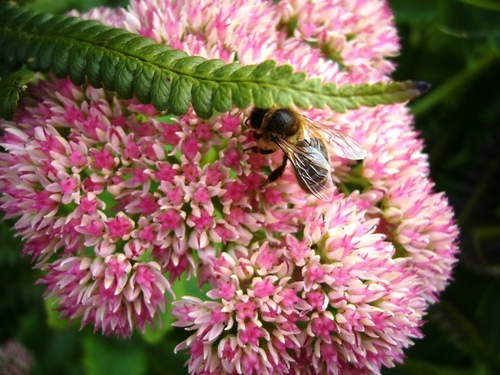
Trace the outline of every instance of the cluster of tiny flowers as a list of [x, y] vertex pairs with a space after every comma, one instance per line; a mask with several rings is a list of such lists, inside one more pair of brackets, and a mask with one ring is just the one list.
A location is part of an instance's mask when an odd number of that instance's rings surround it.
[[27, 375], [31, 374], [31, 366], [33, 365], [34, 361], [32, 354], [17, 341], [9, 340], [4, 343], [0, 348], [0, 375]]
[[[174, 303], [175, 324], [194, 333], [177, 347], [190, 353], [189, 371], [194, 374], [374, 374], [403, 360], [403, 350], [421, 335], [419, 329], [428, 304], [435, 302], [447, 284], [455, 260], [457, 231], [445, 196], [435, 193], [428, 175], [428, 163], [406, 107], [400, 104], [358, 109], [341, 115], [328, 109], [304, 111], [307, 116], [340, 129], [355, 138], [367, 151], [366, 159], [356, 164], [331, 155], [332, 178], [339, 187], [330, 202], [321, 202], [301, 190], [288, 167], [280, 179], [260, 188], [270, 170], [281, 165], [283, 154], [260, 155], [251, 151], [256, 142], [243, 122], [248, 113], [235, 110], [201, 121], [191, 109], [185, 116], [171, 117], [135, 100], [120, 100], [111, 92], [48, 76], [30, 84], [12, 121], [1, 121], [0, 204], [7, 218], [16, 218], [15, 230], [24, 239], [24, 251], [45, 274], [39, 281], [46, 286], [47, 296], [54, 297], [62, 316], [109, 334], [130, 336], [135, 329], [155, 324], [168, 301], [178, 298]], [[387, 58], [398, 52], [398, 43], [390, 11], [384, 0], [269, 1], [247, 0], [134, 0], [127, 9], [97, 9], [79, 16], [126, 29], [194, 55], [254, 65], [270, 58], [328, 82], [340, 84], [386, 81], [394, 66]], [[183, 276], [192, 276], [211, 289], [204, 300], [189, 296], [173, 296], [171, 285]]]
[[423, 288], [416, 272], [408, 270], [409, 262], [406, 258], [393, 258], [395, 249], [380, 233], [376, 233], [377, 219], [369, 219], [348, 199], [332, 203], [326, 212], [306, 220], [302, 241], [291, 235], [284, 236], [279, 244], [255, 243], [249, 248], [237, 247], [212, 262], [213, 273], [212, 290], [207, 293], [208, 301], [188, 297], [174, 303], [173, 315], [179, 320], [174, 324], [196, 332], [176, 348], [189, 348], [190, 355], [189, 368], [192, 373], [203, 374], [354, 374], [377, 374], [381, 365], [391, 366], [402, 358], [402, 349], [411, 344], [410, 338], [421, 336], [418, 329], [426, 303], [421, 294]]

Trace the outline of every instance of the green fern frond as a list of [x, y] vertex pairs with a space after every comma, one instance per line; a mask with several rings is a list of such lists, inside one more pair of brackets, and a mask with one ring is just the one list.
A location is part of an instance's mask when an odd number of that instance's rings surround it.
[[[294, 72], [290, 65], [277, 66], [275, 61], [266, 61], [258, 65], [241, 66], [237, 63], [226, 64], [221, 60], [207, 60], [201, 57], [189, 56], [183, 51], [175, 50], [168, 46], [156, 44], [153, 40], [119, 29], [114, 29], [97, 22], [66, 16], [56, 16], [40, 13], [3, 3], [0, 7], [0, 61], [14, 68], [24, 65], [32, 71], [53, 72], [58, 78], [69, 77], [74, 84], [81, 85], [87, 80], [92, 86], [115, 91], [122, 99], [130, 99], [135, 95], [141, 103], [152, 104], [159, 111], [167, 110], [176, 115], [184, 115], [192, 104], [197, 115], [203, 118], [211, 117], [214, 111], [225, 112], [236, 106], [242, 109], [252, 105], [263, 108], [268, 108], [275, 104], [285, 107], [293, 105], [303, 108], [328, 106], [336, 111], [341, 112], [359, 107], [407, 101], [420, 95], [427, 90], [427, 85], [411, 81], [339, 86], [329, 83], [323, 85], [320, 79], [307, 79], [304, 72]], [[14, 110], [8, 103], [9, 108], [5, 113]]]
[[14, 111], [19, 100], [19, 94], [27, 88], [26, 84], [34, 78], [34, 72], [24, 69], [22, 69], [3, 76], [0, 81], [0, 116], [9, 120], [13, 117]]

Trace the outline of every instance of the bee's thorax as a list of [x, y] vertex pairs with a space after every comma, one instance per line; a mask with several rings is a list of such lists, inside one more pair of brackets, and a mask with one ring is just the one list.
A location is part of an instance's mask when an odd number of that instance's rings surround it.
[[295, 135], [299, 130], [300, 125], [299, 120], [295, 117], [294, 113], [286, 109], [278, 109], [267, 113], [263, 120], [264, 124], [265, 122], [266, 130], [270, 133], [274, 133], [278, 135], [283, 137], [287, 137]]

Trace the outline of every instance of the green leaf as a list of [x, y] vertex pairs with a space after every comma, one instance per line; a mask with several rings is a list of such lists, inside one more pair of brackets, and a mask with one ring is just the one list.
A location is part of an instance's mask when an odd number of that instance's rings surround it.
[[243, 83], [236, 85], [233, 89], [233, 93], [232, 97], [235, 105], [240, 108], [245, 108], [251, 106], [253, 102], [252, 89], [252, 85], [247, 83]]
[[208, 60], [200, 63], [197, 67], [194, 73], [200, 76], [205, 76], [209, 78], [212, 72], [221, 68], [224, 66], [224, 62], [222, 60], [216, 59], [212, 59], [214, 60]]
[[280, 66], [279, 66], [270, 73], [270, 79], [273, 81], [281, 81], [289, 79], [289, 77], [291, 77], [293, 73], [293, 69], [291, 66], [287, 65], [282, 65]]
[[346, 109], [355, 109], [361, 105], [370, 106], [375, 106], [381, 104], [389, 104], [414, 99], [427, 92], [430, 86], [426, 82], [412, 81], [406, 81], [402, 82], [378, 83], [372, 84], [352, 85], [350, 84], [337, 87], [333, 84], [327, 84], [322, 87], [325, 92], [345, 98]]
[[[298, 107], [303, 109], [307, 109], [310, 107], [310, 103], [307, 96], [303, 95], [302, 93], [297, 91], [293, 91], [291, 94], [293, 103]], [[345, 106], [340, 106], [341, 110], [339, 111], [338, 110], [334, 108], [336, 111], [341, 112], [345, 112]]]
[[[85, 81], [85, 61], [86, 55], [88, 51], [88, 46], [82, 45], [74, 45], [70, 50], [68, 58], [68, 71], [71, 81], [76, 85], [82, 85]], [[126, 80], [124, 79], [119, 82], [123, 82]], [[121, 95], [119, 91], [117, 92]], [[38, 59], [41, 60], [41, 58]]]
[[26, 89], [26, 84], [34, 78], [34, 73], [28, 70], [19, 70], [2, 77], [0, 81], [0, 116], [6, 119], [12, 119], [16, 107], [19, 100], [19, 94]]
[[459, 0], [464, 3], [477, 7], [496, 11], [500, 11], [500, 2], [497, 0]]
[[214, 86], [210, 81], [201, 81], [193, 87], [192, 94], [193, 108], [198, 115], [203, 118], [208, 118], [212, 116], [212, 104], [211, 100]]
[[270, 75], [275, 68], [276, 66], [276, 62], [272, 60], [267, 60], [269, 61], [265, 61], [257, 66], [253, 71], [253, 77], [257, 78], [257, 79], [261, 78], [265, 78], [265, 77]]
[[229, 84], [221, 84], [216, 86], [212, 100], [213, 100], [213, 107], [219, 112], [226, 112], [231, 110], [232, 106], [231, 85]]
[[[279, 91], [275, 92], [274, 97], [276, 104], [281, 107], [291, 107], [293, 103], [291, 93], [288, 91]], [[312, 103], [314, 100], [314, 98], [312, 98]], [[323, 106], [324, 108], [324, 103]]]
[[119, 96], [125, 99], [131, 99], [133, 96], [133, 92], [132, 90], [133, 86], [134, 74], [137, 69], [137, 64], [133, 62], [129, 64], [124, 60], [120, 60], [115, 69], [116, 73], [115, 74], [121, 78], [116, 81], [116, 90]]
[[272, 93], [270, 89], [265, 87], [260, 86], [256, 86], [254, 90], [253, 91], [253, 95], [255, 106], [256, 106], [260, 108], [268, 108], [272, 106], [274, 101]]
[[170, 104], [170, 109], [174, 115], [182, 115], [186, 113], [189, 109], [190, 97], [190, 93], [192, 85], [192, 81], [186, 77], [182, 76], [178, 79], [174, 80], [172, 84], [172, 88]]
[[151, 103], [151, 93], [149, 89], [149, 84], [153, 79], [155, 74], [153, 69], [149, 66], [143, 65], [138, 66], [138, 70], [137, 74], [133, 78], [133, 90], [138, 99], [142, 103]]
[[[119, 29], [114, 29], [97, 22], [65, 16], [54, 16], [27, 10], [3, 2], [0, 6], [0, 61], [16, 67], [26, 64], [30, 70], [46, 72], [51, 71], [59, 78], [69, 77], [76, 86], [87, 82], [98, 88], [102, 87], [116, 92], [122, 99], [129, 99], [135, 95], [142, 104], [152, 103], [157, 110], [167, 110], [176, 115], [184, 115], [192, 105], [198, 116], [205, 118], [212, 116], [214, 110], [220, 112], [230, 111], [235, 105], [242, 109], [252, 105], [267, 108], [275, 104], [282, 106], [296, 106], [307, 109], [312, 105], [318, 107], [329, 106], [335, 110], [343, 111], [361, 106], [373, 106], [409, 100], [423, 93], [422, 85], [414, 82], [399, 82], [338, 86], [323, 83], [317, 78], [307, 80], [304, 73], [296, 72], [288, 65], [276, 66], [276, 62], [271, 60], [255, 65], [242, 66], [237, 63], [226, 64], [220, 59], [208, 60], [198, 56], [188, 56], [185, 52], [172, 49], [168, 46], [155, 44], [153, 40]], [[7, 104], [8, 112], [12, 112], [12, 104]]]
[[[58, 78], [65, 78], [68, 74], [69, 52], [69, 48], [62, 42], [56, 42], [57, 44], [54, 50], [51, 66], [50, 68]], [[40, 67], [34, 66], [31, 68], [34, 70], [40, 70]]]

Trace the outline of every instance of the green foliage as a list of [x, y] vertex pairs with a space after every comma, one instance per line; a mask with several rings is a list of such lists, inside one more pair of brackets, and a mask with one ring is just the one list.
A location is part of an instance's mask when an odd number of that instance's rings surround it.
[[126, 340], [122, 340], [112, 337], [105, 338], [93, 335], [86, 335], [84, 342], [85, 359], [84, 364], [88, 374], [99, 375], [119, 374], [122, 375], [140, 375], [145, 373], [146, 369], [146, 356], [144, 351], [139, 350], [138, 344], [134, 341]]
[[500, 2], [496, 0], [459, 0], [467, 4], [478, 7], [491, 10], [500, 11]]
[[0, 322], [0, 342], [3, 342], [14, 335], [22, 317], [22, 314], [33, 311], [43, 312], [41, 300], [41, 295], [44, 289], [40, 286], [34, 286], [36, 279], [31, 269], [29, 259], [21, 257], [21, 242], [19, 238], [13, 238], [13, 233], [11, 229], [13, 224], [11, 220], [4, 220], [0, 222], [0, 239], [2, 246], [0, 253]]
[[26, 84], [31, 81], [34, 75], [32, 71], [22, 69], [9, 73], [11, 74], [4, 75], [0, 80], [0, 116], [6, 119], [11, 119], [14, 113], [14, 109], [15, 109], [19, 100], [19, 94], [27, 88]]
[[[153, 40], [119, 29], [110, 28], [98, 22], [61, 15], [57, 16], [33, 11], [4, 3], [0, 8], [0, 60], [14, 69], [24, 64], [31, 70], [45, 72], [52, 71], [58, 79], [68, 76], [74, 84], [81, 85], [87, 80], [94, 87], [116, 91], [121, 98], [130, 99], [134, 94], [142, 104], [152, 104], [159, 111], [167, 110], [175, 115], [185, 114], [191, 105], [198, 116], [204, 118], [212, 117], [214, 111], [223, 112], [231, 110], [234, 104], [242, 109], [252, 105], [266, 109], [274, 104], [286, 107], [293, 105], [303, 108], [328, 106], [336, 111], [341, 112], [361, 106], [373, 106], [410, 100], [426, 92], [428, 87], [420, 82], [399, 82], [338, 86], [332, 83], [322, 84], [319, 79], [307, 79], [303, 72], [294, 72], [290, 66], [276, 66], [275, 61], [266, 61], [258, 65], [241, 66], [237, 63], [226, 64], [221, 60], [208, 60], [195, 56], [189, 56], [183, 51], [175, 50], [168, 46], [156, 44]], [[6, 107], [0, 114], [8, 117], [13, 113], [16, 100], [4, 101]]]
[[416, 341], [416, 345], [407, 351], [408, 358], [404, 364], [383, 371], [384, 375], [447, 374], [491, 375], [500, 373], [500, 327], [498, 316], [500, 305], [500, 285], [497, 278], [500, 273], [500, 184], [500, 134], [499, 130], [500, 108], [500, 14], [497, 1], [469, 0], [456, 1], [410, 0], [393, 0], [390, 5], [394, 8], [403, 46], [395, 78], [409, 76], [430, 82], [434, 88], [427, 95], [411, 104], [416, 117], [416, 125], [422, 133], [429, 156], [431, 173], [439, 191], [445, 191], [455, 208], [457, 221], [461, 228], [460, 261], [454, 275], [455, 279], [440, 298], [442, 302], [430, 310], [423, 328], [424, 338]]

